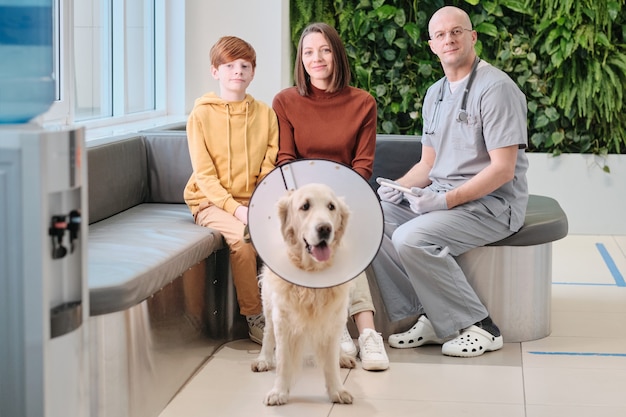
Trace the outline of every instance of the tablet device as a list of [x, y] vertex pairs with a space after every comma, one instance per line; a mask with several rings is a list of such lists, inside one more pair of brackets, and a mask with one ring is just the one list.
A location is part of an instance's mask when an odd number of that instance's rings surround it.
[[376, 180], [377, 183], [382, 186], [386, 186], [411, 195], [418, 196], [409, 188], [402, 186], [391, 180], [380, 177], [379, 176]]

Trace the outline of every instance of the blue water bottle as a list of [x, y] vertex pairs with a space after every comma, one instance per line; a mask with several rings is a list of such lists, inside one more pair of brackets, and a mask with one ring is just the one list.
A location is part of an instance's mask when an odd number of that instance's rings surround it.
[[47, 111], [55, 99], [55, 85], [53, 77], [53, 27], [52, 0], [0, 0], [0, 123], [26, 123], [31, 119]]

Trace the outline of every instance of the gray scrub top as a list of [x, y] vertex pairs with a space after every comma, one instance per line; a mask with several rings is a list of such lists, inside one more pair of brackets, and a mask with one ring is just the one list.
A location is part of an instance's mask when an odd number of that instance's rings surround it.
[[527, 106], [525, 96], [507, 74], [483, 61], [477, 68], [474, 80], [468, 93], [466, 109], [467, 118], [463, 121], [458, 118], [465, 88], [465, 84], [458, 87], [454, 92], [450, 92], [449, 83], [444, 77], [428, 88], [423, 107], [424, 128], [422, 138], [423, 145], [433, 147], [436, 153], [436, 158], [430, 174], [431, 188], [438, 190], [451, 190], [463, 184], [490, 164], [489, 150], [514, 145], [519, 146], [514, 179], [480, 200], [497, 216], [510, 207], [511, 211], [510, 230], [517, 231], [523, 224], [528, 198], [526, 172], [528, 168], [528, 161], [524, 151], [528, 144], [527, 131]]

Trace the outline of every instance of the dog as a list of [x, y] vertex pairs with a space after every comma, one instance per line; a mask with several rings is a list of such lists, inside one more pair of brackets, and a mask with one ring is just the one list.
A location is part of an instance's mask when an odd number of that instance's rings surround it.
[[[356, 360], [340, 350], [340, 338], [347, 319], [350, 288], [352, 281], [329, 288], [311, 288], [293, 284], [280, 277], [264, 266], [260, 275], [260, 281], [263, 306], [266, 321], [261, 352], [252, 365], [253, 372], [262, 372], [276, 368], [276, 378], [273, 386], [264, 399], [264, 405], [282, 405], [287, 403], [290, 389], [296, 375], [304, 360], [305, 348], [312, 347], [315, 359], [323, 370], [327, 391], [331, 401], [337, 403], [351, 404], [354, 398], [344, 387], [340, 377], [340, 367], [355, 368]], [[305, 271], [322, 271], [330, 266], [346, 229], [350, 211], [343, 199], [336, 196], [331, 188], [323, 184], [308, 184], [288, 193], [278, 201], [278, 213], [282, 235], [286, 244], [290, 261]]]

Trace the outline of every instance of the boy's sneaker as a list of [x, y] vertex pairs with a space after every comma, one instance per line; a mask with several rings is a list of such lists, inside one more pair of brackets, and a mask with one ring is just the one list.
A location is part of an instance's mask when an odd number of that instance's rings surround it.
[[265, 319], [263, 313], [258, 314], [250, 316], [245, 316], [247, 321], [249, 330], [249, 335], [250, 339], [256, 343], [262, 345], [263, 336], [265, 324]]
[[388, 369], [389, 365], [389, 360], [385, 350], [382, 336], [373, 329], [365, 329], [358, 339], [361, 359], [363, 369], [370, 371], [376, 370], [380, 371]]
[[340, 340], [341, 350], [346, 354], [355, 359], [357, 355], [357, 348], [347, 328], [348, 327], [344, 327], [342, 336]]

